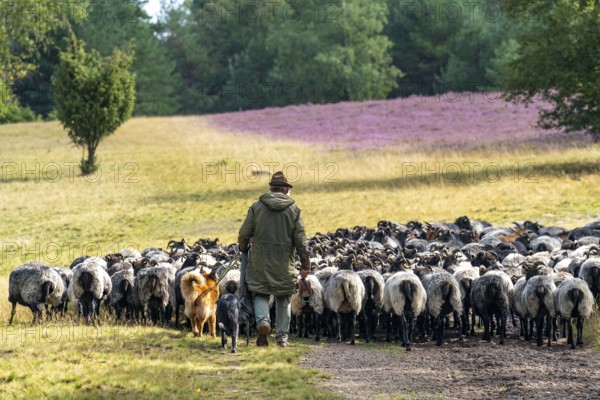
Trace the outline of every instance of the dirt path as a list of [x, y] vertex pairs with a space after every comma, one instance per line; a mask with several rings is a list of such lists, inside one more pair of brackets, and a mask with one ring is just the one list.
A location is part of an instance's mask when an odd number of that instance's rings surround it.
[[316, 347], [302, 362], [303, 367], [319, 369], [331, 374], [332, 378], [323, 383], [324, 387], [349, 399], [475, 399], [600, 399], [600, 352], [587, 347], [570, 350], [563, 338], [550, 348], [544, 346], [540, 348], [511, 336], [503, 346], [474, 339], [466, 339], [463, 347], [454, 341], [439, 348], [432, 342], [415, 344], [411, 352], [406, 352], [397, 344], [378, 343], [350, 345], [329, 342], [323, 346]]

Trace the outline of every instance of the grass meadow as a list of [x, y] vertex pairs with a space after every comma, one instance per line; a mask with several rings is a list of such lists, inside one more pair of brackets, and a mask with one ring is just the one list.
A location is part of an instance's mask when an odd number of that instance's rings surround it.
[[[106, 319], [98, 331], [67, 320], [57, 325], [31, 327], [31, 312], [19, 306], [16, 328], [8, 328], [7, 278], [11, 268], [34, 259], [54, 265], [69, 265], [76, 256], [112, 253], [125, 246], [164, 247], [170, 239], [194, 241], [202, 237], [218, 237], [224, 243], [234, 242], [248, 206], [267, 190], [268, 175], [253, 175], [252, 170], [283, 169], [294, 183], [293, 196], [302, 209], [308, 235], [356, 225], [376, 225], [381, 218], [402, 222], [414, 219], [423, 221], [452, 220], [463, 215], [505, 226], [524, 219], [571, 228], [600, 218], [600, 145], [554, 149], [517, 146], [510, 150], [443, 151], [420, 152], [400, 145], [365, 151], [334, 150], [289, 140], [275, 140], [260, 134], [224, 132], [200, 117], [138, 118], [129, 121], [98, 147], [101, 168], [96, 176], [80, 177], [77, 165], [82, 156], [81, 149], [73, 147], [57, 121], [0, 126], [0, 194], [0, 234], [2, 245], [0, 259], [0, 375], [0, 398], [96, 398], [121, 396], [131, 398], [333, 398], [315, 385], [327, 375], [299, 368], [299, 360], [310, 347], [306, 342], [295, 342], [289, 349], [241, 347], [235, 356], [224, 352], [215, 338], [194, 339], [190, 333], [152, 327], [118, 327]], [[587, 336], [600, 346], [600, 324], [596, 316], [595, 326], [589, 325]]]

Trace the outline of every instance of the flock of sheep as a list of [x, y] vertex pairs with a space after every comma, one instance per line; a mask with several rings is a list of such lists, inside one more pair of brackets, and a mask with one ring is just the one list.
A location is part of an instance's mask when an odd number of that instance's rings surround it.
[[[518, 317], [521, 335], [528, 340], [533, 335], [541, 346], [545, 334], [549, 346], [561, 329], [572, 348], [583, 343], [583, 321], [589, 318], [600, 296], [600, 222], [594, 222], [572, 230], [525, 221], [508, 228], [495, 227], [488, 223], [460, 217], [453, 223], [421, 223], [414, 221], [404, 224], [381, 220], [375, 228], [358, 226], [325, 234], [318, 233], [309, 239], [312, 272], [304, 279], [298, 277], [298, 291], [292, 298], [293, 330], [303, 337], [314, 334], [317, 341], [322, 335], [355, 343], [357, 321], [360, 335], [367, 341], [373, 340], [377, 331], [384, 332], [388, 341], [397, 340], [410, 351], [416, 331], [424, 338], [432, 336], [438, 346], [443, 343], [444, 333], [452, 319], [459, 341], [466, 335], [474, 335], [477, 323], [483, 323], [485, 340], [490, 341], [496, 333], [500, 343], [505, 343], [507, 319]], [[12, 270], [9, 281], [9, 301], [13, 304], [11, 324], [17, 303], [29, 307], [33, 313], [35, 322], [41, 320], [43, 310], [50, 317], [58, 313], [63, 315], [69, 302], [77, 305], [78, 313], [88, 322], [95, 322], [102, 304], [120, 320], [123, 316], [130, 321], [169, 324], [174, 317], [176, 327], [180, 327], [180, 308], [185, 302], [180, 285], [185, 274], [196, 271], [221, 277], [219, 288], [220, 295], [239, 296], [240, 270], [235, 268], [221, 275], [232, 261], [239, 268], [236, 245], [219, 245], [218, 240], [200, 239], [189, 247], [182, 238], [180, 242], [170, 241], [166, 249], [148, 248], [141, 252], [131, 248], [101, 257], [80, 257], [68, 268], [47, 266], [33, 261]], [[577, 338], [573, 338], [571, 319], [576, 319]]]

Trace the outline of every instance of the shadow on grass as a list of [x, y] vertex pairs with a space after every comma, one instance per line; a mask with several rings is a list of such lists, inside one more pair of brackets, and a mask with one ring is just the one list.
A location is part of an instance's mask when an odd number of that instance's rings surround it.
[[[508, 166], [502, 166], [493, 162], [478, 162], [474, 161], [458, 163], [454, 162], [444, 163], [405, 163], [395, 177], [383, 179], [362, 179], [347, 181], [341, 179], [337, 182], [325, 183], [298, 183], [295, 190], [303, 194], [313, 194], [330, 192], [365, 191], [370, 190], [412, 188], [435, 186], [442, 184], [446, 186], [467, 186], [497, 183], [501, 181], [511, 181], [524, 184], [536, 184], [546, 177], [563, 177], [573, 180], [579, 180], [582, 176], [600, 174], [600, 161], [578, 161], [558, 163], [518, 163]], [[230, 184], [224, 183], [225, 187], [221, 190], [198, 191], [187, 193], [172, 193], [153, 196], [143, 199], [144, 203], [148, 201], [157, 202], [192, 202], [205, 201], [209, 202], [251, 197], [267, 191], [267, 187], [263, 182], [252, 187], [232, 188]]]

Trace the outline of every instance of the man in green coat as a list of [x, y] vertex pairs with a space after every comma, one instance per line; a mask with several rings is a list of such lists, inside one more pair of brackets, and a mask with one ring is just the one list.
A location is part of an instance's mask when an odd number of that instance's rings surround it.
[[275, 296], [276, 312], [276, 323], [275, 336], [278, 346], [287, 347], [291, 314], [290, 303], [291, 296], [296, 289], [297, 274], [294, 264], [296, 251], [301, 259], [301, 273], [304, 277], [309, 272], [309, 264], [307, 248], [307, 240], [300, 210], [290, 196], [292, 186], [282, 172], [279, 171], [273, 174], [270, 184], [270, 193], [263, 194], [249, 209], [245, 220], [240, 228], [238, 240], [240, 251], [247, 252], [250, 248], [250, 239], [253, 238], [246, 276], [246, 283], [253, 296], [254, 315], [258, 329], [257, 346], [268, 346], [268, 334], [271, 328], [269, 313], [269, 295]]

